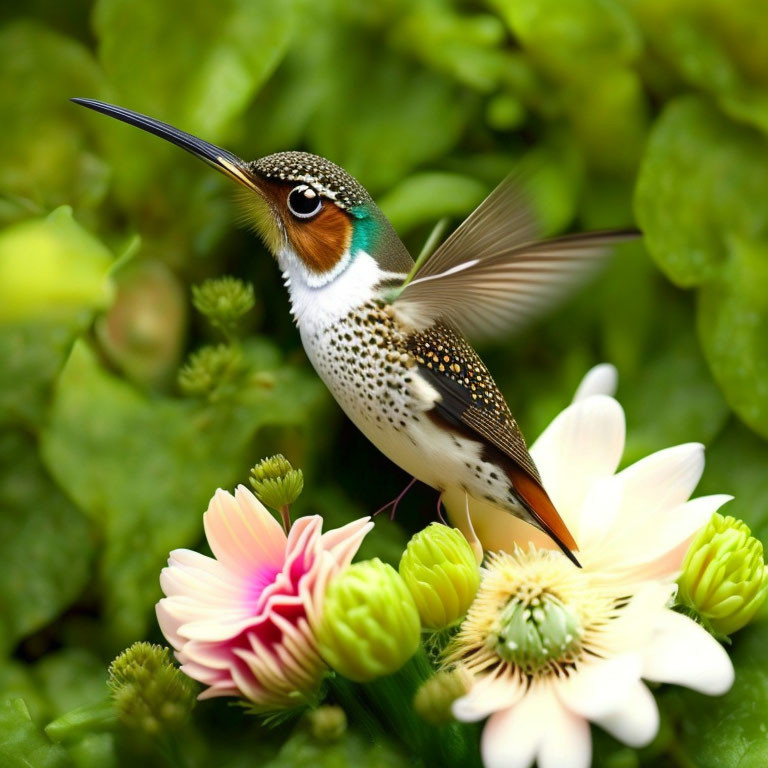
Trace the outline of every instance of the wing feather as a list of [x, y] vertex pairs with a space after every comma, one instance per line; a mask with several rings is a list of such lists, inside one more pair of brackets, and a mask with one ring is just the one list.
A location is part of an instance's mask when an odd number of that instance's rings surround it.
[[545, 310], [596, 270], [614, 245], [639, 236], [635, 230], [614, 230], [573, 235], [540, 242], [501, 246], [499, 241], [482, 257], [475, 256], [460, 263], [452, 263], [439, 272], [434, 272], [430, 267], [440, 251], [434, 255], [405, 287], [394, 302], [394, 307], [406, 322], [417, 328], [424, 328], [437, 321], [447, 322], [471, 337], [478, 338], [518, 329]]

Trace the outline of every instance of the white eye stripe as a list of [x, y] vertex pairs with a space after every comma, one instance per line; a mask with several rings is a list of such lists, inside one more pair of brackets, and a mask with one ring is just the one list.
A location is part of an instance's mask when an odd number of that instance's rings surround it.
[[297, 218], [307, 219], [316, 215], [322, 207], [322, 201], [316, 190], [306, 184], [300, 184], [292, 189], [288, 194], [287, 203], [290, 212]]

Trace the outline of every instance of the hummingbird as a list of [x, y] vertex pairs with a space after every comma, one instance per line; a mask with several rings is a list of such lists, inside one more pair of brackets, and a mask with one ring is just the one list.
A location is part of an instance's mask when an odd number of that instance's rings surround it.
[[615, 243], [636, 236], [633, 230], [600, 231], [537, 241], [535, 219], [513, 174], [507, 177], [428, 258], [415, 261], [364, 187], [341, 167], [317, 155], [298, 151], [279, 152], [250, 162], [168, 124], [127, 109], [90, 99], [74, 98], [74, 102], [165, 139], [200, 158], [242, 186], [248, 216], [277, 261], [289, 294], [291, 311], [310, 362], [348, 417], [383, 454], [413, 477], [437, 490], [451, 522], [461, 529], [481, 558], [483, 539], [493, 527], [520, 520], [517, 540], [533, 540], [536, 528], [578, 567], [578, 546], [547, 493], [521, 431], [490, 372], [468, 340], [515, 329], [535, 316], [596, 267]]

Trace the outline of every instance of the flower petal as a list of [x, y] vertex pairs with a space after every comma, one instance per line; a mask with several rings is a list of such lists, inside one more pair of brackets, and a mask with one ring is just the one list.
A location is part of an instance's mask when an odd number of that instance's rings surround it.
[[719, 695], [729, 691], [734, 679], [733, 665], [725, 649], [703, 628], [688, 617], [666, 609], [659, 617], [656, 624], [657, 630], [652, 637], [645, 655], [643, 677], [649, 680], [683, 685], [709, 695]]
[[216, 558], [227, 567], [242, 575], [249, 576], [255, 567], [269, 566], [280, 569], [284, 560], [286, 537], [280, 525], [247, 489], [242, 485], [237, 488], [235, 497], [221, 489], [217, 490], [204, 516], [204, 525], [207, 539]]
[[496, 713], [490, 717], [482, 735], [481, 750], [485, 768], [529, 768], [538, 756], [540, 768], [588, 768], [591, 757], [591, 744], [588, 727], [585, 721], [565, 710], [548, 686], [533, 685], [516, 706]]
[[642, 562], [642, 577], [647, 578], [662, 578], [675, 576], [680, 569], [689, 544], [696, 532], [709, 521], [713, 513], [734, 497], [724, 494], [701, 497], [688, 501], [668, 513], [658, 531], [654, 541], [649, 541], [646, 551], [639, 547], [635, 551], [633, 560]]
[[452, 711], [457, 720], [464, 722], [472, 722], [480, 720], [495, 712], [508, 709], [519, 702], [526, 690], [526, 686], [516, 677], [490, 678], [482, 678], [475, 683], [467, 694], [456, 700], [452, 706]]
[[370, 517], [363, 517], [337, 529], [324, 533], [321, 538], [323, 548], [332, 555], [340, 567], [344, 567], [350, 563], [366, 535], [373, 529], [374, 525]]
[[624, 448], [625, 430], [624, 412], [617, 401], [604, 395], [594, 395], [573, 404], [558, 415], [531, 448], [531, 454], [540, 472], [544, 486], [562, 517], [579, 541], [577, 515], [587, 494], [598, 480], [613, 475], [618, 465]]
[[558, 683], [555, 690], [560, 700], [571, 712], [591, 720], [613, 711], [627, 695], [627, 691], [641, 679], [642, 661], [638, 654], [624, 654], [607, 660], [598, 660], [580, 667], [576, 673]]
[[584, 399], [590, 396], [600, 394], [610, 396], [614, 396], [618, 385], [618, 371], [612, 364], [604, 363], [595, 366], [587, 372], [578, 386], [573, 398], [574, 403]]
[[549, 718], [547, 726], [547, 733], [542, 742], [538, 757], [538, 768], [589, 768], [591, 761], [592, 751], [591, 736], [588, 721], [562, 707], [553, 707], [548, 711]]
[[658, 731], [659, 725], [659, 713], [654, 697], [642, 682], [637, 682], [630, 690], [621, 705], [613, 712], [607, 715], [592, 720], [617, 739], [632, 747], [641, 747], [650, 743]]
[[[605, 483], [604, 493], [611, 498], [614, 505], [618, 502], [619, 507], [604, 515], [605, 535], [600, 542], [600, 555], [589, 562], [592, 567], [614, 567], [625, 568], [658, 557], [673, 547], [659, 542], [659, 533], [667, 525], [670, 513], [688, 499], [700, 479], [704, 465], [703, 445], [696, 443], [690, 443], [659, 451], [635, 463]], [[611, 504], [606, 502], [606, 509], [610, 510]]]
[[616, 522], [618, 527], [630, 522], [641, 523], [635, 527], [644, 527], [656, 515], [665, 513], [687, 501], [701, 478], [704, 467], [704, 446], [699, 443], [688, 443], [661, 450], [650, 455], [623, 470], [618, 476], [624, 484], [623, 504]]

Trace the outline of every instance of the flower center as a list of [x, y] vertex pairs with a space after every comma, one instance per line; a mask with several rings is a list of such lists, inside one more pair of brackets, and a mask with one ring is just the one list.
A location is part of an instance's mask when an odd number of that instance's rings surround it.
[[495, 649], [498, 656], [529, 674], [540, 672], [552, 662], [561, 664], [575, 661], [581, 646], [581, 629], [578, 620], [559, 598], [548, 592], [542, 592], [530, 599], [512, 598], [499, 615]]

